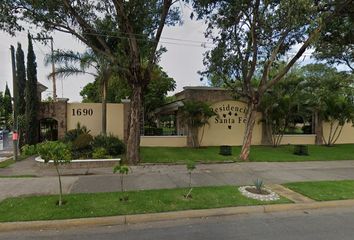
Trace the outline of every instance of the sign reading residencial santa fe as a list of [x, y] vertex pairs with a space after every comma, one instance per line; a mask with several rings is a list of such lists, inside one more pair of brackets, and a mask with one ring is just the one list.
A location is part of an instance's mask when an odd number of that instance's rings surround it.
[[214, 120], [215, 125], [216, 124], [222, 124], [226, 125], [228, 129], [232, 129], [232, 125], [237, 124], [246, 123], [247, 118], [246, 117], [247, 111], [247, 107], [241, 107], [235, 101], [235, 104], [226, 103], [221, 103], [213, 106], [212, 109], [217, 115]]

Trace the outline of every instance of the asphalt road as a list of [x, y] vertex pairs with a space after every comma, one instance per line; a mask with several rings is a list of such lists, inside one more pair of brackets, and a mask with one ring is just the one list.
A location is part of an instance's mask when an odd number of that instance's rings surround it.
[[93, 227], [87, 228], [63, 230], [52, 230], [32, 231], [8, 233], [0, 233], [0, 240], [8, 239], [12, 240], [33, 239], [40, 240], [44, 239], [59, 240], [72, 240], [76, 239], [101, 240], [117, 239], [134, 240], [146, 239], [161, 240], [171, 240], [175, 239], [182, 240], [217, 240], [221, 239], [226, 240], [232, 239], [243, 240], [274, 240], [278, 239], [285, 240], [348, 240], [354, 239], [354, 208], [340, 208], [342, 209], [320, 210], [305, 212], [294, 212], [266, 214], [247, 215], [202, 219], [171, 221], [149, 223], [120, 226]]

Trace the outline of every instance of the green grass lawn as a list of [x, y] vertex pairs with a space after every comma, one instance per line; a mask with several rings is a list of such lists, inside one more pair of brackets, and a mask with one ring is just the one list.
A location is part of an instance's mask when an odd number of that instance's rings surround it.
[[348, 199], [354, 199], [354, 180], [343, 180], [339, 181], [326, 181], [308, 182], [304, 182], [292, 183], [284, 184], [284, 186], [317, 201], [343, 200]]
[[[255, 162], [286, 162], [309, 161], [344, 160], [354, 160], [354, 144], [344, 144], [340, 145], [336, 145], [332, 147], [309, 145], [309, 156], [300, 156], [292, 154], [294, 146], [288, 145], [275, 148], [267, 146], [252, 146], [250, 156], [250, 161]], [[206, 162], [239, 161], [238, 157], [241, 147], [237, 146], [232, 148], [233, 156], [223, 156], [219, 154], [219, 147], [205, 147], [197, 149], [190, 148], [164, 147], [141, 147], [141, 152], [142, 163], [185, 163], [189, 161]]]
[[[5, 168], [13, 164], [14, 162], [15, 164], [15, 160], [12, 158], [9, 159], [5, 161], [0, 162], [0, 168]], [[24, 155], [20, 155], [19, 157], [18, 155], [18, 161], [21, 161], [31, 156]]]
[[10, 159], [0, 162], [0, 168], [5, 168], [9, 166], [14, 163], [16, 162], [11, 158], [12, 159]]
[[[222, 186], [220, 187], [197, 187], [193, 189], [192, 195], [192, 199], [187, 200], [183, 196], [190, 189], [176, 189], [154, 190], [134, 191], [125, 193], [130, 197], [128, 201], [122, 203], [119, 199], [123, 194], [119, 192], [109, 193], [75, 194], [65, 195], [64, 198], [68, 203], [60, 207], [56, 206], [58, 195], [10, 198], [0, 202], [0, 222], [16, 221], [46, 220], [110, 216], [132, 214], [152, 213], [193, 209], [203, 209], [251, 205], [257, 205], [266, 204], [265, 202], [249, 199], [241, 195], [235, 186]], [[288, 199], [282, 198], [280, 200], [268, 203], [270, 204], [281, 203], [290, 203]]]

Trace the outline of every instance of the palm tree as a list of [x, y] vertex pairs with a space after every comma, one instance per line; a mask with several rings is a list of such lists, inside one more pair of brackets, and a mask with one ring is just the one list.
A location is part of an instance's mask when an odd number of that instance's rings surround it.
[[[89, 49], [82, 53], [70, 51], [56, 51], [53, 55], [48, 55], [45, 60], [46, 65], [50, 64], [53, 60], [57, 64], [62, 64], [58, 67], [57, 67], [54, 73], [49, 74], [48, 78], [50, 78], [54, 75], [60, 78], [65, 78], [74, 75], [84, 74], [88, 74], [93, 76], [99, 81], [100, 85], [101, 94], [102, 110], [102, 123], [101, 134], [106, 135], [107, 131], [107, 90], [108, 82], [112, 74], [112, 68], [108, 61], [101, 57], [93, 51]], [[94, 69], [94, 72], [90, 71]]]

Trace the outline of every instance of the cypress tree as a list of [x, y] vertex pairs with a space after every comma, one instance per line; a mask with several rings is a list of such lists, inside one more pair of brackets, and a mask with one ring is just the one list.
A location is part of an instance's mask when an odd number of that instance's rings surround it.
[[27, 71], [26, 94], [26, 143], [31, 145], [37, 143], [38, 135], [38, 130], [37, 111], [39, 102], [37, 95], [37, 70], [36, 57], [33, 50], [33, 46], [30, 34], [28, 34], [28, 43], [27, 66]]
[[26, 71], [25, 66], [24, 53], [23, 51], [20, 43], [18, 43], [16, 54], [16, 64], [17, 84], [17, 91], [18, 100], [16, 106], [15, 106], [19, 115], [24, 115], [25, 113], [25, 106], [26, 106], [25, 102], [25, 98], [26, 78]]
[[5, 124], [7, 128], [10, 128], [9, 124], [9, 120], [12, 114], [12, 99], [10, 91], [6, 82], [6, 86], [3, 100], [4, 104], [4, 110]]
[[0, 131], [4, 126], [5, 122], [4, 113], [4, 101], [3, 92], [0, 92]]

